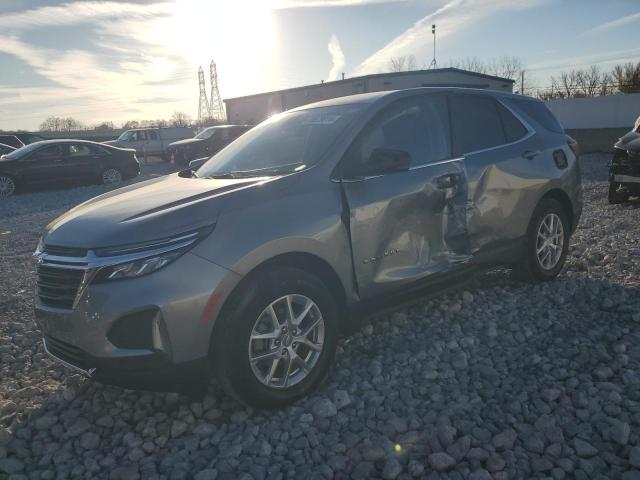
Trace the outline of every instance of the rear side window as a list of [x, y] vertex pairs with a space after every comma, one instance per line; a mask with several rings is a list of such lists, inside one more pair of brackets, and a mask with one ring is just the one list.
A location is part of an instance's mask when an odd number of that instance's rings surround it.
[[543, 102], [533, 100], [509, 98], [508, 102], [512, 104], [517, 108], [548, 130], [558, 133], [565, 133], [563, 128], [555, 117]]
[[521, 138], [527, 133], [527, 129], [522, 124], [508, 109], [498, 102], [497, 105], [498, 109], [504, 128], [507, 142], [510, 143], [516, 141]]
[[457, 156], [462, 154], [493, 147], [507, 143], [498, 109], [495, 101], [489, 97], [477, 95], [450, 95], [450, 112], [452, 125], [453, 147], [453, 155]]

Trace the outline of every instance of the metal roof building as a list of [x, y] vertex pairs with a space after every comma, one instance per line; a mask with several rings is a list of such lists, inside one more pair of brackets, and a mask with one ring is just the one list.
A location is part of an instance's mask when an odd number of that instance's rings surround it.
[[224, 99], [228, 122], [232, 124], [257, 124], [270, 116], [299, 106], [337, 97], [370, 92], [429, 86], [431, 87], [448, 86], [487, 89], [512, 92], [514, 81], [510, 79], [452, 68], [435, 69], [375, 74], [335, 81], [240, 97]]

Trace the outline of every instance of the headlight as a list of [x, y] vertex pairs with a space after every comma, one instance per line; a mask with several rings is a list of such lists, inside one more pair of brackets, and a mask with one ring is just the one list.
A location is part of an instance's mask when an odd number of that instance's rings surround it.
[[164, 267], [188, 251], [213, 230], [213, 225], [194, 232], [142, 244], [133, 244], [117, 247], [112, 247], [94, 251], [101, 264], [96, 273], [96, 282], [140, 277], [154, 272]]

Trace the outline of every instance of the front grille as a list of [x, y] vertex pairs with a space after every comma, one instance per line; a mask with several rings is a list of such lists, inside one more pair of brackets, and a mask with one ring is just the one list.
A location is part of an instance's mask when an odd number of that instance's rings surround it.
[[53, 355], [63, 361], [84, 370], [88, 370], [90, 366], [87, 361], [88, 359], [87, 355], [84, 351], [77, 347], [49, 336], [45, 336], [45, 342], [47, 350]]
[[51, 245], [44, 245], [44, 253], [51, 255], [57, 256], [76, 257], [83, 257], [87, 254], [87, 250], [85, 249], [73, 247], [67, 247]]
[[44, 305], [57, 308], [68, 309], [72, 308], [85, 271], [85, 270], [53, 267], [45, 265], [39, 265], [37, 268], [37, 296]]

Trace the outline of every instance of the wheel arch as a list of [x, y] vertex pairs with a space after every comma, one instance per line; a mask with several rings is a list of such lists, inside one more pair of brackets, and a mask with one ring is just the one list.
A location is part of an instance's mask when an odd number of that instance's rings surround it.
[[575, 220], [575, 215], [573, 203], [571, 199], [567, 193], [563, 190], [559, 188], [553, 188], [545, 193], [542, 197], [537, 203], [536, 207], [545, 200], [549, 199], [553, 199], [557, 201], [561, 204], [567, 215], [568, 219], [570, 223], [570, 231], [572, 232], [576, 229]]
[[[327, 261], [316, 255], [306, 252], [289, 252], [274, 256], [255, 266], [237, 283], [226, 297], [221, 306], [212, 330], [209, 344], [213, 346], [213, 340], [218, 330], [224, 323], [219, 321], [226, 316], [228, 311], [236, 306], [238, 301], [238, 294], [258, 275], [264, 270], [278, 266], [287, 266], [305, 270], [316, 274], [323, 282], [331, 293], [337, 304], [341, 317], [346, 320], [349, 310], [347, 304], [347, 296], [345, 288], [337, 272]], [[349, 321], [342, 321], [340, 330], [346, 330]]]

